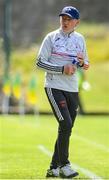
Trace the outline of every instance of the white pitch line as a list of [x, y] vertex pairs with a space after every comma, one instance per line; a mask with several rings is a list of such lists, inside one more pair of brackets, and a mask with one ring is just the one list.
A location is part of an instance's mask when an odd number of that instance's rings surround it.
[[99, 149], [108, 153], [109, 153], [109, 148], [101, 144], [99, 144], [95, 142], [93, 142], [81, 136], [75, 134], [72, 136], [78, 140], [82, 141], [86, 143]]
[[[71, 163], [72, 167], [76, 170], [79, 170], [85, 175], [89, 178], [93, 180], [104, 180], [102, 178], [98, 176], [94, 173], [90, 171], [89, 170], [79, 166], [79, 165], [73, 163], [72, 165]], [[52, 156], [52, 152], [50, 151], [42, 145], [38, 145], [38, 149], [40, 150], [45, 154], [51, 157]]]

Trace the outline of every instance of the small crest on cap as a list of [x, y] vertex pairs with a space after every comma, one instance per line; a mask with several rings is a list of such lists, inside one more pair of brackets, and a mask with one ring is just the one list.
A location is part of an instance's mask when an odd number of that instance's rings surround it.
[[70, 7], [66, 7], [67, 12], [68, 11], [71, 11], [71, 8]]

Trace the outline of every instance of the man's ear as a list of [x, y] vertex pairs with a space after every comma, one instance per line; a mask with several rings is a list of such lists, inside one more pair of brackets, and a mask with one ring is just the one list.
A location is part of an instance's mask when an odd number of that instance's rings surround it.
[[78, 19], [76, 25], [76, 26], [79, 25], [80, 21], [80, 19]]

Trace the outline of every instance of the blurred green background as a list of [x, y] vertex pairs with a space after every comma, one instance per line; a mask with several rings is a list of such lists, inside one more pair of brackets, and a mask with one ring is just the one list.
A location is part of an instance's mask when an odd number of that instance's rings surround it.
[[[87, 45], [90, 63], [90, 68], [86, 74], [86, 80], [90, 83], [91, 87], [89, 91], [82, 90], [81, 92], [81, 96], [84, 107], [86, 111], [91, 111], [98, 112], [104, 111], [109, 112], [109, 87], [108, 78], [107, 80], [109, 73], [109, 35], [108, 26], [104, 24], [96, 24], [82, 23], [81, 21], [81, 25], [77, 28], [78, 32], [80, 32], [85, 35]], [[30, 75], [34, 74], [36, 78], [37, 84], [37, 89], [36, 89], [38, 97], [38, 106], [41, 111], [46, 111], [51, 110], [45, 95], [45, 93], [43, 89], [44, 79], [44, 72], [37, 69], [35, 65], [37, 58], [37, 54], [39, 47], [37, 44], [26, 50], [25, 49], [15, 50], [12, 52], [11, 59], [11, 70], [10, 72], [13, 77], [15, 72], [19, 72], [21, 73], [21, 77], [25, 86], [27, 85], [30, 77]], [[49, 31], [50, 28], [49, 28], [45, 31]]]

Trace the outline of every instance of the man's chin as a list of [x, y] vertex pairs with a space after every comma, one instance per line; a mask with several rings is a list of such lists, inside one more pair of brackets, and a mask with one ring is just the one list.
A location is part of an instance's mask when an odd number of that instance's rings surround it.
[[72, 29], [62, 28], [62, 31], [66, 34], [70, 33], [74, 31], [74, 29]]
[[67, 34], [71, 33], [73, 31], [67, 30], [63, 30], [64, 33]]
[[65, 33], [69, 33], [69, 30], [65, 29], [63, 29], [64, 34]]

